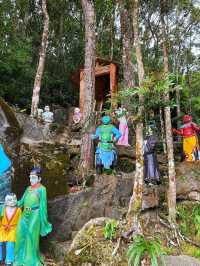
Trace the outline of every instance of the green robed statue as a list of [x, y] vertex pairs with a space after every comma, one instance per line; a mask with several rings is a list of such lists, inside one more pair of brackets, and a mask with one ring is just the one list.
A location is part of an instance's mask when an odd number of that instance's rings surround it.
[[27, 188], [22, 198], [18, 203], [18, 206], [23, 208], [23, 212], [20, 220], [17, 227], [16, 237], [15, 256], [14, 266], [39, 266], [43, 265], [43, 259], [40, 253], [39, 248], [39, 242], [40, 236], [45, 236], [52, 231], [52, 225], [48, 222], [47, 213], [47, 207], [46, 188], [40, 183], [41, 179], [40, 175], [41, 171], [39, 167], [34, 167], [30, 174], [30, 184], [32, 185]]

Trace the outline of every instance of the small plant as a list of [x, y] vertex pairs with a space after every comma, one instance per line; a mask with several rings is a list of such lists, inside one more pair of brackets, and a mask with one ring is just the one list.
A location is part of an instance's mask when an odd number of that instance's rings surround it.
[[107, 222], [105, 226], [104, 227], [104, 238], [110, 240], [114, 239], [116, 236], [116, 231], [118, 224], [119, 223], [115, 220], [110, 220], [112, 221]]
[[[145, 239], [145, 237], [141, 235], [137, 235], [133, 242], [129, 247], [127, 252], [128, 262], [128, 266], [139, 266], [143, 257], [145, 257], [144, 256], [146, 252], [149, 256], [151, 261], [151, 266], [153, 266], [164, 265], [163, 258], [163, 253], [160, 242], [158, 239], [149, 240]], [[158, 258], [160, 258], [162, 263], [162, 264], [158, 263]]]
[[194, 223], [196, 231], [197, 236], [200, 237], [200, 205], [198, 205], [194, 207], [192, 211], [192, 216]]
[[188, 211], [188, 208], [185, 206], [179, 205], [181, 206], [177, 206], [177, 214], [180, 221], [179, 225], [180, 227], [181, 233], [184, 235], [188, 235], [189, 230], [189, 226], [188, 226], [190, 223], [191, 215]]

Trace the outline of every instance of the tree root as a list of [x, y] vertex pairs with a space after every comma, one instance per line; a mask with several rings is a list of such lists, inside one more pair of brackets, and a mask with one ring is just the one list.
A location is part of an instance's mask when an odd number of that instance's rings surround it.
[[170, 224], [168, 220], [164, 221], [163, 218], [159, 217], [159, 221], [162, 225], [166, 227], [170, 230], [173, 230], [170, 232], [173, 232], [173, 238], [176, 239], [177, 244], [171, 239], [167, 236], [167, 238], [170, 244], [176, 247], [180, 247], [180, 240], [185, 241], [199, 248], [200, 248], [200, 244], [183, 235], [180, 231], [176, 224]]

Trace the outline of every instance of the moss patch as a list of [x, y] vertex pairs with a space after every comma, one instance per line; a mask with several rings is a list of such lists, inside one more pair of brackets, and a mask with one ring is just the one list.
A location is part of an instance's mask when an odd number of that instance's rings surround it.
[[81, 240], [79, 244], [79, 248], [74, 251], [69, 252], [66, 256], [64, 265], [73, 266], [81, 265], [84, 263], [90, 263], [97, 266], [103, 265], [118, 266], [127, 266], [127, 261], [125, 256], [125, 252], [124, 254], [117, 254], [116, 256], [112, 256], [112, 253], [117, 243], [109, 240], [105, 240], [103, 234], [103, 227], [99, 226], [92, 226], [86, 230], [84, 234], [84, 236]]
[[13, 183], [13, 190], [18, 194], [16, 195], [21, 196], [25, 189], [28, 184], [29, 186], [29, 175], [30, 171], [34, 165], [38, 165], [42, 167], [42, 183], [46, 186], [49, 200], [58, 196], [68, 193], [68, 183], [67, 185], [68, 177], [68, 171], [70, 167], [70, 160], [68, 151], [62, 146], [56, 145], [46, 144], [48, 145], [44, 145], [37, 147], [30, 147], [27, 145], [23, 145], [22, 149], [20, 149], [24, 152], [20, 156], [20, 163], [17, 169], [18, 173]]

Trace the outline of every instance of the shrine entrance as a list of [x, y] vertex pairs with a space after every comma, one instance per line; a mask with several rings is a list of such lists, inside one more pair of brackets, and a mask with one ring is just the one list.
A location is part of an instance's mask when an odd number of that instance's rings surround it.
[[[114, 97], [114, 96], [117, 92], [118, 69], [119, 68], [117, 64], [107, 60], [99, 58], [96, 59], [95, 72], [95, 102], [96, 100], [95, 109], [97, 111], [101, 111], [105, 108], [106, 109], [110, 108], [110, 104], [113, 108], [115, 104]], [[78, 85], [79, 85], [79, 92], [80, 90], [79, 99], [79, 106], [82, 113], [84, 110], [84, 97], [85, 93], [84, 88], [84, 69], [80, 69], [78, 73], [74, 74], [71, 79], [74, 82]]]

